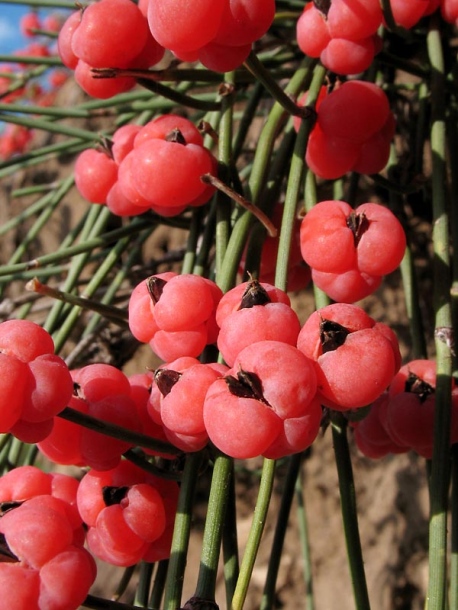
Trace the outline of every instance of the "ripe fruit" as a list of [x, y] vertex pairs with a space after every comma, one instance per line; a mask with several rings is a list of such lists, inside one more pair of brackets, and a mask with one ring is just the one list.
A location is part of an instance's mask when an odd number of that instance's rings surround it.
[[[75, 390], [69, 402], [69, 406], [79, 412], [91, 415], [104, 421], [110, 422], [134, 430], [139, 430], [140, 426], [134, 401], [131, 397], [131, 389], [128, 379], [121, 371], [110, 365], [102, 364], [92, 364], [71, 373], [75, 386]], [[51, 460], [61, 464], [88, 465], [101, 470], [113, 468], [119, 461], [121, 454], [130, 447], [130, 443], [110, 437], [60, 418], [55, 418], [53, 430], [49, 436], [38, 444], [39, 450]]]
[[[322, 178], [333, 179], [340, 177], [349, 171], [376, 173], [382, 170], [388, 161], [391, 140], [394, 134], [395, 124], [385, 92], [374, 84], [358, 80], [350, 80], [340, 85], [327, 95], [320, 95], [317, 106], [318, 119], [310, 135], [306, 153], [306, 161], [312, 171]], [[371, 152], [374, 148], [377, 152]]]
[[[293, 346], [277, 341], [260, 341], [245, 348], [238, 355], [233, 367], [224, 378], [218, 379], [211, 385], [207, 393], [204, 405], [204, 423], [211, 441], [222, 451], [235, 458], [244, 459], [264, 454], [272, 447], [272, 452], [277, 453], [276, 439], [286, 452], [282, 455], [297, 451], [295, 442], [285, 429], [287, 420], [305, 417], [314, 432], [310, 437], [304, 432], [307, 438], [311, 443], [318, 430], [315, 422], [321, 418], [309, 414], [311, 410], [320, 411], [318, 403], [314, 401], [316, 389], [316, 378], [312, 362]], [[290, 440], [291, 444], [290, 448], [285, 438]]]
[[164, 535], [168, 535], [167, 528], [173, 527], [178, 496], [178, 485], [174, 482], [158, 478], [123, 460], [116, 468], [102, 472], [93, 470], [86, 474], [79, 486], [77, 497], [78, 507], [82, 517], [89, 528], [88, 533], [89, 548], [97, 556], [115, 565], [127, 566], [135, 564], [148, 554], [157, 553], [157, 560], [167, 558], [170, 552], [170, 545], [159, 550]]
[[387, 326], [372, 319], [361, 309], [354, 305], [336, 303], [317, 310], [308, 319], [302, 328], [298, 340], [298, 349], [314, 361], [317, 380], [318, 395], [324, 405], [340, 411], [362, 407], [368, 405], [378, 398], [387, 388], [399, 368], [400, 360], [399, 348], [394, 334]]
[[383, 206], [373, 203], [362, 204], [354, 210], [346, 202], [329, 200], [318, 203], [305, 216], [301, 225], [301, 252], [306, 262], [314, 269], [328, 273], [340, 273], [356, 268], [361, 272], [371, 275], [380, 276], [390, 273], [400, 264], [405, 251], [406, 237], [401, 224], [391, 211]]
[[73, 384], [69, 370], [64, 361], [54, 353], [54, 343], [49, 333], [35, 323], [25, 320], [9, 320], [0, 324], [0, 367], [1, 379], [0, 418], [0, 432], [13, 432], [18, 438], [27, 442], [37, 442], [44, 439], [50, 433], [53, 417], [67, 406], [73, 391]]
[[75, 183], [78, 190], [82, 196], [90, 202], [95, 203], [105, 203], [109, 192], [113, 185], [117, 181], [118, 168], [114, 159], [110, 156], [106, 150], [86, 149], [78, 157], [75, 164]]
[[382, 276], [392, 272], [400, 264], [404, 254], [406, 243], [405, 233], [401, 224], [390, 210], [378, 204], [366, 203], [359, 206], [354, 210], [345, 202], [330, 200], [318, 203], [305, 216], [301, 225], [300, 236], [302, 257], [312, 269], [312, 278], [316, 285], [337, 302], [354, 302], [370, 294], [380, 285]]
[[101, 0], [98, 2], [90, 5], [82, 12], [80, 23], [73, 33], [71, 44], [73, 52], [77, 57], [93, 67], [99, 68], [108, 67], [127, 67], [131, 61], [138, 55], [146, 43], [148, 30], [144, 17], [136, 5], [130, 0]]
[[307, 3], [302, 14], [298, 20], [296, 28], [297, 41], [300, 49], [311, 57], [320, 57], [321, 61], [326, 68], [338, 74], [354, 74], [362, 72], [370, 66], [374, 56], [379, 51], [379, 45], [376, 33], [382, 22], [382, 12], [378, 0], [356, 0], [349, 2], [342, 0], [333, 0], [326, 9], [316, 3]]
[[[255, 279], [245, 284], [245, 291], [241, 297], [238, 309], [227, 315], [222, 319], [218, 336], [217, 345], [225, 361], [229, 366], [233, 366], [239, 352], [250, 344], [266, 340], [280, 341], [295, 346], [300, 329], [300, 324], [297, 315], [291, 307], [283, 302], [272, 302], [266, 289]], [[227, 292], [223, 299], [228, 300], [231, 296]], [[222, 316], [217, 311], [216, 316], [221, 320]], [[240, 289], [238, 287], [235, 292], [239, 293]]]
[[214, 341], [214, 320], [216, 307], [222, 295], [221, 291], [214, 282], [202, 277], [190, 274], [177, 275], [171, 272], [152, 276], [137, 286], [132, 293], [129, 304], [129, 325], [132, 333], [140, 341], [149, 343], [153, 351], [162, 359], [169, 362], [183, 356], [198, 357], [207, 343]]

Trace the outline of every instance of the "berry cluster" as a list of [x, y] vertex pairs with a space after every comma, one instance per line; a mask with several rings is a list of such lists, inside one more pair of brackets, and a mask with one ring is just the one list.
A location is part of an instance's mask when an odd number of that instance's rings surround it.
[[79, 485], [77, 495], [77, 504], [80, 515], [88, 528], [87, 539], [90, 551], [97, 557], [114, 565], [127, 566], [136, 564], [142, 559], [149, 562], [155, 562], [169, 557], [179, 489], [176, 482], [158, 478], [123, 460], [116, 468], [101, 472], [93, 469], [85, 475]]
[[[390, 453], [402, 453], [411, 450], [428, 459], [432, 458], [435, 402], [436, 372], [436, 363], [430, 360], [414, 360], [404, 365], [393, 379], [388, 389], [373, 403], [367, 416], [355, 425], [355, 439], [358, 447], [363, 454], [372, 458], [380, 458]], [[455, 385], [452, 389], [452, 402], [450, 444], [458, 443], [458, 389]]]
[[317, 393], [321, 403], [329, 408], [341, 411], [364, 407], [378, 398], [391, 382], [401, 365], [401, 358], [397, 338], [389, 327], [382, 323], [376, 322], [360, 308], [351, 304], [338, 303], [329, 305], [314, 312], [304, 324], [298, 336], [297, 347], [314, 362], [317, 376]]
[[[131, 394], [131, 386], [126, 375], [113, 366], [105, 364], [92, 364], [79, 369], [72, 371], [74, 390], [67, 403], [74, 410], [132, 430], [139, 431], [141, 427], [135, 402]], [[88, 466], [101, 470], [113, 468], [118, 464], [122, 454], [131, 446], [127, 442], [108, 437], [99, 432], [78, 425], [56, 416], [52, 431], [38, 445], [41, 452], [49, 459], [60, 464], [69, 464], [81, 466]]]
[[201, 354], [205, 346], [216, 342], [217, 334], [215, 319], [216, 308], [222, 296], [222, 292], [215, 283], [205, 278], [190, 274], [177, 275], [171, 271], [149, 277], [134, 288], [129, 301], [129, 326], [132, 333], [139, 341], [150, 344], [153, 351], [164, 361], [171, 361], [183, 356], [197, 357]]
[[282, 341], [262, 340], [250, 344], [238, 353], [233, 366], [224, 377], [213, 382], [206, 393], [203, 412], [206, 429], [211, 441], [222, 451], [235, 458], [247, 458], [261, 455], [274, 459], [305, 450], [315, 440], [321, 421], [321, 406], [316, 397], [316, 376], [313, 364], [299, 349]]
[[[324, 66], [330, 71], [343, 75], [357, 74], [366, 70], [372, 63], [374, 57], [382, 47], [377, 31], [384, 20], [379, 0], [355, 0], [351, 3], [344, 0], [333, 0], [322, 2], [308, 2], [296, 25], [297, 42], [302, 52], [311, 57], [319, 57]], [[409, 2], [402, 0], [392, 0], [390, 3], [394, 21], [397, 25], [410, 29], [424, 16], [433, 13], [439, 5], [439, 0], [416, 0]]]
[[164, 0], [160, 2], [149, 0], [148, 5], [148, 22], [152, 34], [161, 45], [170, 50], [179, 58], [186, 61], [200, 60], [205, 67], [221, 72], [233, 70], [243, 63], [251, 49], [252, 43], [262, 37], [267, 31], [272, 23], [275, 12], [275, 0], [200, 0], [190, 3], [186, 0]]
[[0, 497], [1, 517], [0, 522], [1, 554], [5, 561], [0, 561], [0, 584], [2, 592], [1, 608], [35, 608], [39, 610], [74, 610], [83, 602], [96, 576], [96, 565], [92, 556], [84, 547], [85, 531], [76, 503], [78, 480], [63, 474], [46, 474], [36, 467], [25, 466], [16, 468], [0, 478]]
[[163, 58], [164, 50], [151, 35], [146, 18], [140, 7], [130, 0], [101, 0], [73, 13], [68, 17], [60, 31], [58, 39], [58, 51], [64, 65], [74, 70], [76, 80], [83, 90], [93, 97], [104, 99], [128, 90], [135, 86], [136, 82], [134, 78], [129, 76], [112, 79], [93, 79], [92, 68], [112, 67], [138, 69], [146, 69], [158, 63]]
[[50, 335], [38, 325], [28, 320], [9, 320], [0, 324], [0, 376], [1, 380], [0, 413], [0, 432], [12, 432], [18, 438], [26, 442], [36, 442], [43, 439], [50, 433], [53, 426], [54, 416], [64, 409], [72, 396], [73, 388], [73, 381], [67, 366], [61, 358], [54, 354], [54, 344]]
[[307, 55], [311, 57], [320, 57], [323, 64], [330, 70], [339, 74], [355, 74], [366, 70], [370, 65], [380, 45], [377, 34], [378, 29], [382, 21], [382, 12], [378, 0], [363, 1], [359, 0], [350, 4], [342, 0], [335, 0], [324, 4], [325, 9], [317, 8], [317, 4], [313, 2], [307, 3], [302, 14], [297, 23], [297, 41], [300, 49]]
[[109, 150], [86, 149], [79, 155], [75, 167], [75, 183], [80, 192], [89, 202], [106, 204], [113, 213], [119, 216], [135, 216], [151, 210], [164, 216], [174, 216], [179, 214], [188, 206], [199, 206], [205, 204], [213, 193], [214, 187], [201, 181], [201, 176], [208, 173], [216, 173], [217, 161], [203, 145], [203, 138], [195, 126], [186, 118], [170, 114], [157, 117], [142, 127], [135, 125], [127, 125], [120, 128], [114, 133]]
[[336, 179], [351, 171], [369, 174], [379, 173], [385, 166], [389, 157], [390, 145], [395, 129], [395, 120], [390, 108], [388, 98], [381, 88], [372, 83], [358, 80], [353, 80], [342, 83], [327, 95], [323, 87], [316, 106], [318, 114], [317, 122], [311, 132], [306, 153], [306, 161], [311, 170], [319, 177], [327, 179]]
[[[321, 404], [339, 410], [358, 408], [373, 402], [389, 384], [401, 363], [396, 337], [388, 327], [375, 321], [354, 305], [336, 304], [314, 313], [302, 328], [286, 293], [271, 285], [253, 280], [239, 285], [216, 299], [211, 298], [210, 281], [196, 276], [169, 273], [151, 277], [138, 285], [132, 293], [129, 309], [131, 331], [141, 341], [148, 342], [154, 351], [167, 362], [148, 378], [150, 393], [147, 410], [152, 420], [161, 427], [167, 439], [184, 451], [195, 451], [202, 448], [209, 439], [221, 450], [236, 458], [254, 457], [261, 454], [267, 457], [278, 457], [302, 451], [312, 443], [318, 431], [321, 417]], [[189, 354], [185, 327], [193, 321], [202, 320], [201, 325], [205, 329], [205, 315], [213, 319], [213, 338], [230, 369], [222, 365], [202, 364]], [[197, 344], [193, 356], [199, 355], [208, 341], [208, 335], [204, 332], [206, 339]], [[164, 359], [164, 346], [173, 348], [173, 357]], [[159, 335], [178, 340], [174, 343], [157, 341]], [[158, 300], [156, 284], [164, 286]], [[363, 377], [366, 384], [356, 383]]]
[[181, 357], [160, 367], [155, 373], [147, 408], [148, 414], [155, 423], [161, 427], [167, 439], [174, 445], [183, 451], [188, 452], [198, 451], [208, 443], [208, 436], [203, 416], [203, 409], [205, 397], [208, 389], [215, 380], [226, 373], [228, 367], [222, 364], [212, 363], [204, 364], [191, 357]]
[[367, 296], [376, 290], [380, 284], [383, 276], [395, 270], [403, 259], [406, 243], [406, 237], [401, 224], [390, 210], [381, 205], [373, 203], [364, 203], [353, 210], [346, 202], [334, 200], [319, 202], [307, 213], [302, 221], [300, 232], [301, 250], [304, 259], [312, 269], [312, 276], [314, 283], [335, 301], [352, 303]]

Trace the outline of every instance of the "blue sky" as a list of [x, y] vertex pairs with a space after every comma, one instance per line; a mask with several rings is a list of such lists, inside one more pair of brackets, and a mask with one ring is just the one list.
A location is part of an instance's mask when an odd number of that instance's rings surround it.
[[22, 16], [31, 10], [26, 6], [9, 4], [2, 1], [0, 1], [0, 54], [9, 54], [14, 50], [25, 46], [27, 42], [20, 33], [19, 28], [19, 21]]

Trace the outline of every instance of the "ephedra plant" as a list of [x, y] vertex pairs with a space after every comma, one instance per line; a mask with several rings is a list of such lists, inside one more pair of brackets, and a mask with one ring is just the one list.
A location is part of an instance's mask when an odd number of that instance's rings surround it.
[[[456, 212], [458, 160], [456, 54], [458, 7], [451, 0], [315, 0], [195, 0], [103, 0], [81, 5], [59, 0], [13, 1], [0, 5], [25, 4], [31, 9], [19, 24], [30, 45], [0, 59], [0, 177], [2, 186], [0, 369], [0, 610], [132, 609], [285, 608], [329, 609], [319, 595], [313, 595], [314, 535], [303, 510], [311, 494], [303, 469], [323, 449], [319, 439], [331, 437], [337, 475], [351, 601], [336, 589], [332, 598], [343, 608], [458, 610], [458, 525], [457, 486], [458, 398], [453, 323], [456, 318]], [[353, 463], [396, 465], [402, 454], [415, 455], [426, 478], [430, 512], [426, 586], [406, 603], [395, 597], [382, 607], [365, 580], [370, 567], [361, 539]], [[291, 522], [300, 529], [293, 560], [303, 564], [305, 581], [278, 592], [286, 530]], [[253, 576], [260, 553], [268, 557], [261, 594]], [[385, 294], [394, 287], [405, 316], [394, 315]], [[241, 501], [250, 506], [249, 533], [241, 532]], [[180, 247], [158, 248], [177, 233], [184, 239]], [[203, 514], [203, 537], [194, 537], [196, 513]], [[118, 568], [117, 580], [103, 578], [108, 564]], [[270, 541], [262, 533], [269, 518], [274, 531]]]

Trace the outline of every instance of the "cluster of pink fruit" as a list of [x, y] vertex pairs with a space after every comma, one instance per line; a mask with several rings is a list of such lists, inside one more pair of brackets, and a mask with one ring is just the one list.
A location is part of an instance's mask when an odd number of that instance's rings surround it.
[[365, 203], [354, 209], [342, 201], [331, 200], [318, 203], [305, 215], [300, 228], [301, 251], [304, 259], [312, 269], [312, 278], [315, 284], [335, 301], [352, 303], [365, 297], [374, 292], [381, 285], [382, 276], [389, 274], [398, 267], [404, 255], [406, 244], [405, 233], [401, 224], [394, 214], [386, 207], [373, 203]]
[[91, 70], [95, 68], [115, 67], [120, 68], [146, 69], [158, 63], [163, 58], [164, 50], [151, 35], [145, 14], [144, 3], [138, 6], [130, 0], [102, 0], [70, 15], [61, 29], [58, 38], [58, 51], [64, 65], [75, 71], [75, 78], [79, 85], [90, 95], [97, 98], [108, 98], [134, 87], [136, 83], [135, 79], [129, 76], [113, 79], [94, 79]]
[[56, 473], [48, 474], [33, 466], [22, 466], [14, 469], [0, 478], [0, 533], [2, 556], [0, 566], [1, 608], [40, 610], [74, 610], [83, 602], [96, 576], [96, 565], [92, 555], [83, 547], [86, 536], [82, 518], [77, 507], [78, 481], [70, 476]]
[[178, 115], [168, 114], [156, 118], [143, 126], [130, 124], [119, 128], [113, 135], [109, 150], [87, 149], [80, 154], [75, 165], [75, 182], [79, 191], [88, 201], [107, 205], [112, 212], [119, 216], [135, 216], [151, 210], [163, 216], [176, 216], [189, 206], [195, 207], [205, 204], [213, 193], [214, 187], [206, 184], [200, 179], [203, 174], [216, 174], [217, 160], [204, 146], [202, 135], [191, 121]]
[[[384, 20], [379, 0], [357, 0], [350, 2], [342, 0], [323, 1], [325, 2], [308, 2], [297, 24], [297, 39], [300, 49], [309, 57], [319, 57], [325, 67], [335, 73], [344, 75], [357, 74], [366, 70], [371, 64], [375, 54], [380, 50], [382, 44], [377, 32]], [[389, 0], [395, 24], [410, 30], [423, 16], [431, 14], [438, 8], [440, 0], [413, 0], [409, 2], [402, 0]]]
[[[390, 453], [403, 453], [411, 450], [428, 459], [432, 458], [435, 403], [436, 371], [436, 362], [429, 360], [415, 360], [403, 365], [392, 381], [388, 389], [375, 401], [366, 417], [355, 425], [355, 439], [358, 447], [363, 454], [371, 458], [380, 458]], [[458, 389], [455, 384], [451, 389], [452, 400], [450, 444], [458, 443]]]
[[240, 66], [249, 54], [253, 43], [264, 35], [272, 24], [275, 13], [275, 0], [200, 0], [190, 3], [179, 0], [165, 0], [159, 3], [151, 0], [148, 4], [148, 20], [151, 31], [156, 40], [166, 48], [171, 50], [179, 58], [186, 61], [200, 61], [206, 68], [221, 72], [230, 71]]
[[207, 68], [223, 72], [234, 69], [243, 63], [250, 51], [253, 42], [265, 34], [273, 21], [275, 10], [275, 0], [256, 0], [248, 3], [244, 0], [201, 0], [191, 3], [173, 0], [166, 0], [160, 3], [143, 0], [137, 5], [129, 0], [102, 0], [70, 16], [60, 31], [58, 45], [60, 57], [66, 66], [75, 70], [75, 79], [83, 89], [93, 97], [107, 98], [132, 88], [136, 82], [134, 77], [128, 75], [113, 79], [94, 79], [92, 69], [112, 67], [135, 70], [149, 69], [160, 61], [166, 48], [170, 50], [181, 60], [190, 61], [200, 60]]
[[386, 95], [382, 89], [373, 83], [357, 80], [342, 83], [328, 94], [324, 86], [315, 106], [318, 113], [317, 121], [310, 134], [306, 154], [307, 165], [317, 176], [327, 179], [336, 179], [351, 171], [367, 174], [379, 173], [384, 168], [389, 158], [390, 146], [395, 130], [395, 120]]
[[34, 442], [50, 433], [53, 423], [54, 416], [61, 411], [69, 402], [73, 392], [73, 382], [69, 371], [64, 361], [54, 353], [54, 343], [49, 333], [35, 323], [25, 320], [9, 320], [0, 324], [0, 373], [1, 381], [0, 414], [0, 433], [10, 432], [25, 442]]
[[[18, 467], [0, 478], [0, 532], [2, 555], [6, 560], [0, 563], [0, 582], [3, 586], [1, 608], [21, 608], [63, 610], [73, 610], [83, 602], [96, 577], [97, 569], [93, 556], [118, 566], [131, 566], [142, 560], [156, 562], [169, 556], [179, 490], [177, 482], [156, 477], [123, 460], [116, 468], [106, 471], [89, 470], [80, 481], [68, 475], [56, 473], [48, 474], [33, 466]], [[86, 541], [89, 551], [83, 547]]]
[[[395, 336], [386, 325], [376, 323], [355, 305], [337, 304], [314, 313], [302, 328], [286, 293], [276, 287], [253, 280], [238, 285], [212, 304], [207, 280], [192, 282], [194, 294], [191, 299], [189, 289], [193, 276], [176, 275], [167, 280], [158, 278], [165, 285], [160, 293], [153, 294], [156, 277], [152, 277], [134, 290], [129, 309], [129, 322], [132, 334], [155, 349], [156, 343], [150, 337], [151, 329], [157, 329], [157, 318], [172, 321], [172, 311], [180, 326], [180, 330], [169, 331], [171, 340], [175, 333], [178, 340], [174, 347], [174, 361], [163, 364], [153, 377], [148, 409], [155, 422], [162, 426], [168, 439], [186, 452], [201, 449], [209, 440], [222, 451], [235, 458], [245, 458], [260, 455], [276, 458], [303, 450], [313, 442], [319, 429], [322, 404], [340, 410], [359, 408], [372, 402], [387, 387], [400, 365], [399, 351]], [[196, 317], [205, 320], [210, 316], [216, 320], [217, 329], [216, 340], [218, 349], [228, 365], [202, 364], [195, 360], [195, 346], [179, 339]], [[364, 384], [355, 384], [355, 377], [366, 380]]]
[[97, 557], [114, 565], [123, 566], [133, 565], [142, 560], [153, 563], [169, 557], [178, 498], [179, 488], [177, 482], [154, 476], [125, 460], [113, 469], [106, 471], [90, 470], [79, 483], [77, 494], [77, 507], [80, 515], [87, 527], [87, 541], [90, 551]]

